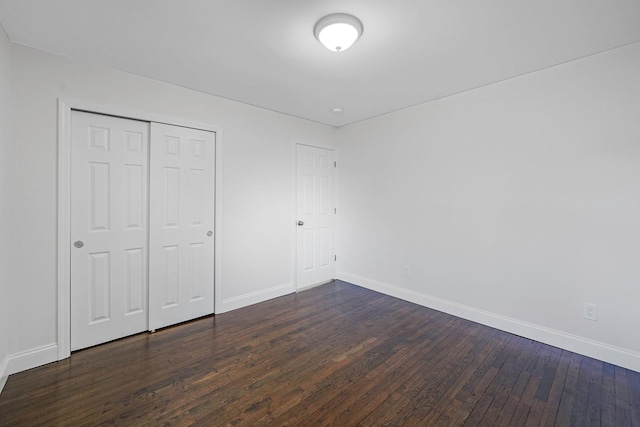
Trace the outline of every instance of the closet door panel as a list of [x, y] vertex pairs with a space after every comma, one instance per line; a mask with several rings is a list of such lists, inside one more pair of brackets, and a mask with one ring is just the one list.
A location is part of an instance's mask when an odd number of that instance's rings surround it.
[[84, 112], [73, 111], [71, 120], [71, 350], [77, 350], [140, 332], [148, 329], [147, 286], [148, 149], [149, 123]]
[[214, 199], [215, 133], [163, 124], [151, 123], [150, 212], [150, 235], [149, 326], [152, 330], [214, 313]]

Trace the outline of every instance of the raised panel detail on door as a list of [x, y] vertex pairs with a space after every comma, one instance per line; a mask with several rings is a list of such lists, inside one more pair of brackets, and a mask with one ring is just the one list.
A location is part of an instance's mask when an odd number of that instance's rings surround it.
[[144, 168], [140, 165], [125, 165], [126, 177], [125, 187], [127, 193], [126, 195], [127, 229], [140, 229], [145, 222], [143, 216], [146, 213], [144, 207], [147, 201], [145, 200], [146, 190], [145, 186], [146, 180], [144, 175]]
[[180, 169], [175, 167], [163, 167], [164, 180], [163, 195], [164, 202], [162, 206], [156, 206], [164, 210], [164, 223], [165, 227], [177, 227], [179, 222], [180, 206]]
[[125, 251], [126, 261], [126, 292], [127, 302], [125, 314], [130, 315], [142, 312], [145, 306], [144, 301], [146, 294], [146, 290], [147, 284], [145, 280], [146, 274], [145, 275], [146, 262], [144, 248], [133, 248]]
[[148, 140], [148, 123], [89, 113], [73, 111], [71, 117], [71, 336], [71, 350], [81, 349], [143, 331], [148, 329], [147, 298], [147, 272]]
[[110, 181], [109, 164], [93, 162], [89, 164], [91, 173], [90, 182], [91, 183], [89, 199], [91, 204], [91, 231], [105, 231], [109, 229], [110, 207]]
[[204, 183], [205, 175], [205, 171], [201, 169], [191, 169], [191, 192], [190, 196], [191, 204], [190, 214], [191, 218], [191, 226], [197, 226], [202, 225], [205, 214], [203, 209], [205, 196], [204, 192], [205, 182]]
[[301, 179], [302, 179], [302, 187], [300, 195], [302, 199], [302, 208], [300, 214], [307, 216], [314, 214], [314, 185], [315, 177], [312, 175], [303, 175]]
[[214, 228], [214, 199], [215, 133], [168, 125], [152, 123], [151, 127], [150, 216], [150, 248], [149, 313], [150, 329], [155, 329], [214, 313], [214, 237], [212, 232]]
[[191, 251], [190, 258], [190, 302], [191, 302], [203, 299], [204, 292], [206, 285], [204, 282], [203, 266], [204, 258], [203, 260], [204, 252], [203, 243], [193, 243], [189, 246]]
[[111, 294], [110, 290], [111, 284], [111, 273], [110, 252], [98, 253], [90, 254], [90, 283], [89, 296], [91, 312], [90, 319], [90, 323], [95, 323], [100, 321], [109, 320], [110, 316], [110, 304]]
[[319, 193], [317, 198], [319, 199], [318, 214], [323, 215], [329, 215], [333, 214], [332, 209], [332, 178], [329, 176], [322, 175], [317, 177], [318, 183], [319, 188], [318, 189]]
[[297, 145], [297, 269], [296, 280], [298, 289], [326, 282], [333, 279], [335, 274], [334, 225], [335, 221], [334, 198], [334, 152], [330, 150], [302, 145]]
[[125, 132], [126, 139], [126, 143], [125, 148], [128, 152], [143, 154], [143, 144], [147, 144], [144, 141], [146, 137], [142, 133], [138, 132], [133, 132], [127, 131], [129, 132]]
[[331, 255], [332, 233], [332, 229], [328, 227], [319, 227], [318, 231], [319, 237], [319, 259], [318, 266], [322, 268], [330, 266], [331, 261], [332, 257]]
[[109, 128], [102, 128], [93, 126], [89, 126], [90, 137], [89, 138], [90, 149], [97, 150], [104, 150], [108, 151], [110, 147], [110, 143]]
[[314, 262], [315, 258], [314, 248], [315, 246], [314, 242], [315, 230], [311, 229], [301, 230], [302, 236], [302, 248], [303, 252], [302, 256], [303, 260], [302, 271], [304, 272], [313, 271], [315, 264]]
[[154, 297], [157, 290], [162, 297], [162, 308], [175, 307], [178, 302], [179, 280], [179, 246], [168, 246], [163, 248], [164, 254], [164, 272], [163, 276], [159, 277], [159, 281], [155, 282], [156, 276], [152, 275], [153, 279]]

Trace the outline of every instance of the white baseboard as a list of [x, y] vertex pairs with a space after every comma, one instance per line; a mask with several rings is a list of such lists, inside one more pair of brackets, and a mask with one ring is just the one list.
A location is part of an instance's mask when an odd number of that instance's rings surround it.
[[5, 357], [0, 363], [0, 393], [2, 392], [3, 388], [6, 383], [9, 374], [8, 371], [8, 357]]
[[338, 279], [375, 291], [446, 313], [553, 346], [626, 368], [640, 372], [640, 353], [571, 334], [478, 309], [396, 286], [345, 272], [338, 272]]
[[[58, 345], [54, 343], [8, 356], [4, 359], [0, 365], [0, 384], [4, 384], [4, 382], [9, 375], [53, 362], [58, 360]], [[223, 300], [219, 307], [217, 307], [216, 314], [222, 313], [285, 295], [295, 292], [293, 284], [288, 283], [264, 290]]]
[[285, 284], [247, 294], [225, 299], [224, 298], [216, 308], [216, 314], [219, 314], [275, 298], [295, 292], [295, 289], [292, 283]]
[[321, 282], [313, 284], [300, 287], [299, 286], [296, 290], [296, 292], [299, 292], [307, 290], [326, 284], [331, 282], [336, 279], [332, 279], [330, 280]]
[[9, 375], [57, 361], [58, 351], [58, 346], [54, 343], [11, 355], [7, 358], [8, 360], [6, 374]]
[[48, 345], [18, 353], [5, 357], [0, 364], [0, 393], [3, 389], [9, 375], [57, 361], [58, 350], [57, 349], [57, 344], [50, 344]]

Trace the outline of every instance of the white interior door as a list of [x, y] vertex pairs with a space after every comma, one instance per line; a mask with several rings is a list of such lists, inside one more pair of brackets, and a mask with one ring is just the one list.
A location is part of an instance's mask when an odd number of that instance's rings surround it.
[[71, 351], [84, 348], [147, 330], [147, 285], [148, 129], [148, 123], [82, 112], [72, 111], [71, 119]]
[[152, 330], [213, 313], [214, 309], [214, 180], [215, 154], [215, 133], [163, 124], [151, 123], [151, 134], [150, 241], [149, 314], [149, 326]]
[[302, 145], [297, 145], [297, 289], [331, 281], [335, 276], [335, 256], [334, 241], [335, 213], [334, 202], [335, 174], [334, 151]]

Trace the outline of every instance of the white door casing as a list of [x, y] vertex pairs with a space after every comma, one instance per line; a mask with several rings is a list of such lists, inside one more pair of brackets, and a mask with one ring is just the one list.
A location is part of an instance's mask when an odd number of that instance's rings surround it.
[[215, 133], [193, 129], [151, 122], [150, 202], [149, 299], [149, 328], [153, 330], [209, 314], [214, 313], [214, 207]]
[[296, 287], [299, 289], [327, 282], [335, 278], [335, 174], [334, 151], [332, 150], [297, 144], [297, 222]]
[[71, 115], [71, 187], [70, 236], [72, 244], [70, 257], [71, 271], [71, 351], [84, 348], [147, 330], [147, 287], [148, 127], [149, 123], [82, 112], [73, 111]]

